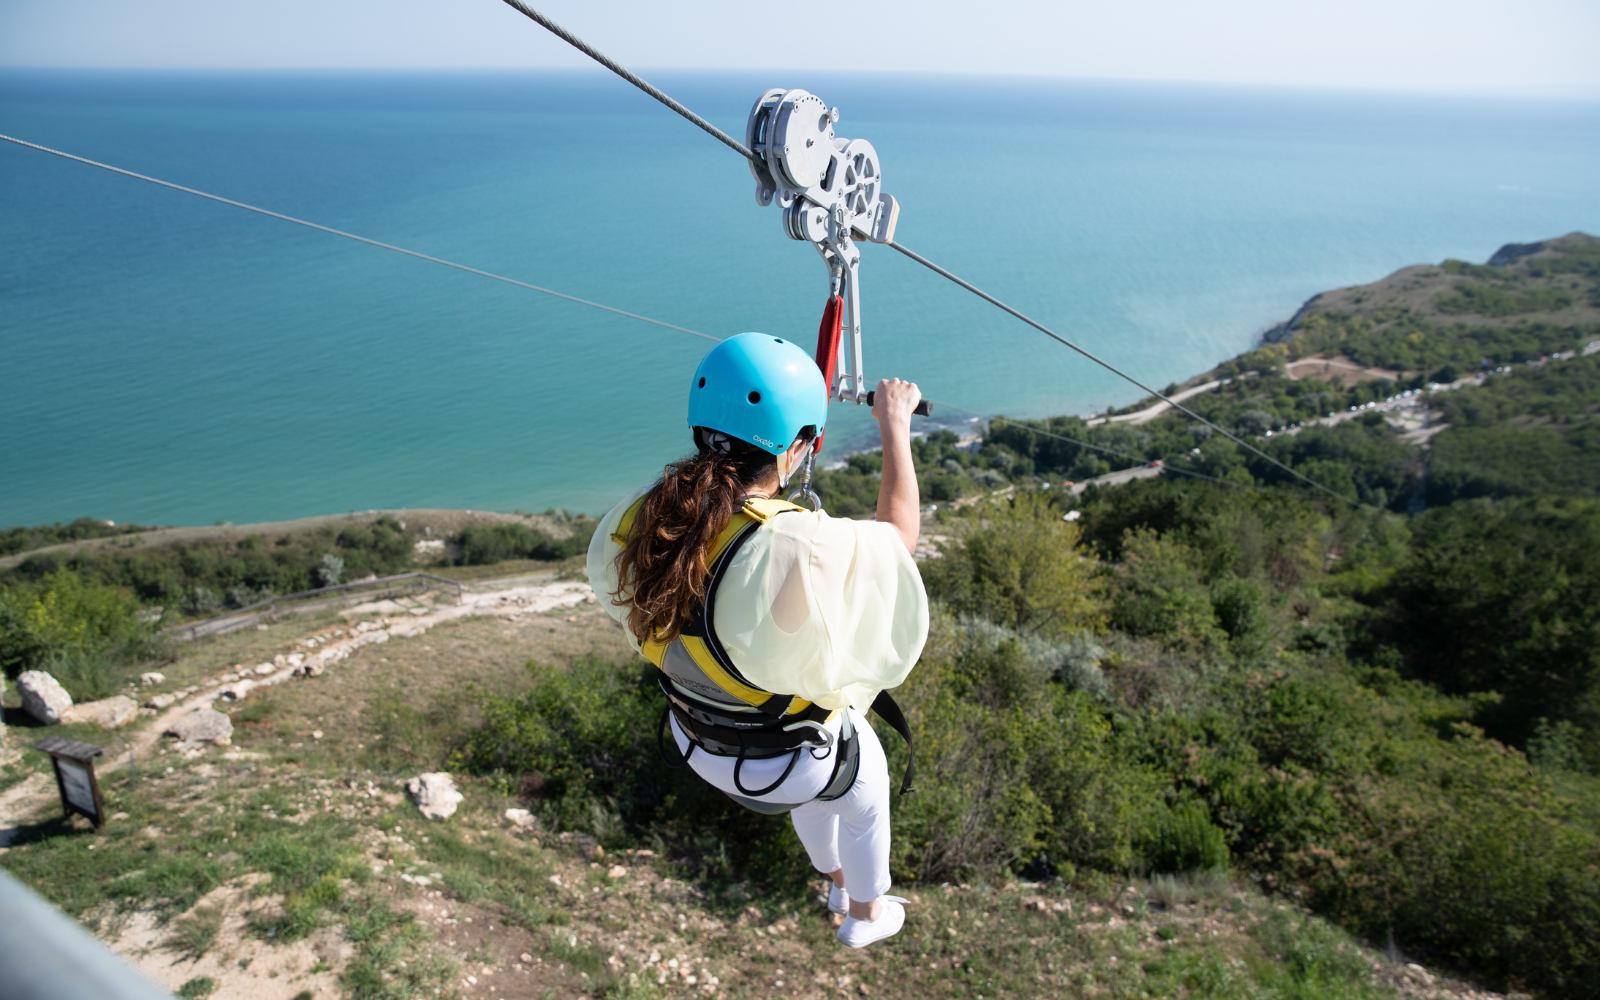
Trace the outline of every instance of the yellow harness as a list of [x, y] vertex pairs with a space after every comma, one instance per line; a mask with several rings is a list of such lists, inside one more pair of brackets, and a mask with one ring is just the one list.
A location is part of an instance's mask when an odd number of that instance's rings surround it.
[[[707, 551], [706, 558], [711, 570], [704, 604], [689, 620], [681, 623], [680, 635], [669, 644], [646, 639], [641, 645], [641, 654], [670, 676], [666, 661], [676, 645], [717, 688], [748, 706], [768, 716], [788, 716], [814, 714], [812, 703], [796, 696], [775, 694], [752, 684], [739, 673], [717, 639], [708, 619], [717, 588], [734, 553], [755, 530], [779, 514], [805, 509], [777, 498], [750, 498], [745, 501]], [[625, 512], [611, 538], [619, 544], [626, 544], [639, 508], [643, 501], [642, 497]], [[826, 721], [834, 713], [825, 712], [821, 721]]]
[[[670, 643], [647, 640], [641, 644], [641, 653], [659, 669], [658, 680], [669, 702], [657, 735], [664, 758], [666, 717], [670, 713], [692, 746], [712, 755], [738, 758], [733, 774], [734, 785], [743, 795], [728, 794], [742, 806], [771, 815], [787, 811], [793, 804], [771, 804], [760, 797], [777, 789], [792, 771], [801, 751], [829, 750], [835, 759], [833, 774], [818, 799], [829, 800], [844, 796], [853, 785], [859, 766], [859, 740], [849, 716], [845, 715], [837, 736], [827, 728], [839, 711], [826, 709], [796, 695], [774, 693], [757, 686], [739, 672], [715, 633], [714, 608], [718, 586], [740, 548], [760, 527], [778, 515], [805, 508], [774, 498], [747, 498], [705, 554], [710, 568], [705, 598]], [[739, 782], [743, 760], [787, 755], [792, 758], [781, 776], [765, 789], [747, 789]], [[911, 736], [904, 714], [886, 690], [875, 699], [871, 708], [911, 744]], [[620, 545], [626, 545], [643, 497], [625, 511], [610, 539]], [[914, 771], [909, 757], [901, 793], [911, 791]], [[687, 755], [673, 766], [687, 766]]]

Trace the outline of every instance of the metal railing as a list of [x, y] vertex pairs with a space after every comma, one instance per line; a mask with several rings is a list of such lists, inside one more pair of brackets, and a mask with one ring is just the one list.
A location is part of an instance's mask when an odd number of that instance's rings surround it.
[[[457, 603], [461, 603], [464, 590], [462, 582], [423, 572], [409, 573], [358, 581], [284, 595], [278, 595], [193, 623], [161, 631], [158, 636], [187, 642], [206, 636], [224, 634], [274, 617], [281, 611], [279, 606], [291, 602], [306, 602], [285, 610], [301, 611], [338, 603], [352, 596], [370, 598], [409, 586], [406, 581], [427, 580], [453, 588]], [[351, 595], [357, 588], [376, 588]]]

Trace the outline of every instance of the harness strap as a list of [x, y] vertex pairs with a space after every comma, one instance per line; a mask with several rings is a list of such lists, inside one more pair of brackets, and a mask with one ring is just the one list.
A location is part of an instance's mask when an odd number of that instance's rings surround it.
[[900, 790], [900, 794], [904, 795], [914, 791], [914, 753], [913, 740], [908, 722], [901, 708], [887, 690], [879, 692], [870, 708], [892, 727], [906, 742], [908, 755], [907, 764]]

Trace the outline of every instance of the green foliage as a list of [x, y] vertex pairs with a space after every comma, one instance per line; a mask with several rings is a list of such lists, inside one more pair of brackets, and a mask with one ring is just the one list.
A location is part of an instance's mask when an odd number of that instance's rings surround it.
[[[1047, 647], [1031, 646], [1041, 657], [1029, 656], [1029, 638], [1004, 628], [936, 617], [921, 664], [895, 695], [907, 712], [917, 749], [918, 793], [896, 802], [896, 837], [891, 861], [899, 872], [925, 880], [956, 878], [998, 866], [1041, 865], [1070, 872], [1076, 866], [1118, 871], [1134, 858], [1129, 831], [1139, 803], [1155, 795], [1155, 782], [1118, 761], [1112, 751], [1112, 729], [1089, 691], [1071, 691], [1051, 677], [1057, 670]], [[879, 730], [894, 774], [904, 765], [905, 746], [883, 726]]]
[[457, 565], [488, 565], [514, 559], [560, 560], [586, 552], [597, 522], [589, 522], [586, 528], [578, 531], [568, 538], [558, 539], [543, 531], [515, 523], [490, 526], [467, 526], [453, 540], [460, 550]]
[[458, 766], [475, 773], [498, 775], [510, 786], [537, 787], [540, 813], [551, 826], [589, 832], [609, 847], [624, 847], [641, 842], [674, 846], [705, 875], [731, 879], [753, 871], [770, 885], [797, 886], [807, 875], [792, 828], [785, 818], [763, 816], [747, 811], [688, 772], [674, 769], [660, 758], [657, 735], [663, 724], [663, 705], [653, 665], [623, 668], [594, 657], [581, 657], [568, 671], [529, 664], [533, 687], [520, 695], [483, 694], [480, 706], [483, 721], [457, 756]]
[[176, 995], [183, 1000], [203, 1000], [213, 994], [218, 989], [220, 984], [210, 977], [202, 976], [192, 978], [183, 983]]
[[1451, 692], [1494, 691], [1503, 699], [1485, 707], [1479, 720], [1501, 739], [1523, 745], [1540, 719], [1569, 721], [1582, 731], [1582, 753], [1590, 768], [1600, 767], [1600, 505], [1592, 501], [1528, 500], [1502, 503], [1474, 501], [1431, 511], [1416, 520], [1412, 559], [1395, 578], [1386, 622], [1415, 673]]
[[1160, 873], [1213, 870], [1226, 867], [1230, 859], [1225, 832], [1211, 823], [1209, 811], [1202, 804], [1190, 802], [1174, 807], [1160, 809], [1144, 828], [1140, 852], [1149, 870]]
[[1600, 356], [1588, 356], [1490, 377], [1484, 386], [1451, 393], [1439, 401], [1440, 419], [1451, 426], [1435, 438], [1427, 483], [1427, 501], [1435, 507], [1474, 497], [1550, 496], [1555, 495], [1600, 496]]
[[8, 555], [72, 541], [111, 537], [153, 530], [151, 527], [132, 524], [112, 525], [102, 520], [90, 518], [80, 518], [65, 525], [60, 524], [17, 527], [0, 530], [0, 556]]
[[970, 508], [971, 514], [961, 522], [960, 541], [946, 551], [943, 558], [924, 563], [924, 578], [930, 594], [943, 600], [955, 611], [979, 614], [1008, 627], [1030, 633], [1058, 635], [1095, 624], [1099, 616], [1095, 560], [1079, 547], [1080, 531], [1076, 524], [1062, 520], [1061, 511], [1036, 492], [1020, 494], [1001, 503]]
[[127, 665], [156, 654], [149, 626], [140, 619], [138, 603], [124, 589], [88, 583], [72, 571], [60, 571], [33, 583], [13, 584], [0, 590], [0, 671], [13, 678], [25, 670], [48, 670], [80, 701], [113, 695], [120, 688]]
[[73, 571], [89, 585], [124, 588], [144, 603], [162, 605], [169, 615], [213, 613], [227, 603], [238, 607], [274, 594], [293, 593], [326, 585], [326, 573], [336, 565], [343, 579], [400, 572], [411, 564], [415, 535], [386, 515], [367, 525], [352, 524], [337, 531], [331, 527], [268, 540], [254, 533], [238, 540], [214, 539], [127, 550], [99, 547], [63, 554], [45, 552], [30, 556], [0, 577], [7, 586], [37, 582], [64, 569]]
[[351, 846], [332, 837], [326, 828], [299, 835], [270, 834], [257, 840], [244, 854], [246, 863], [272, 875], [271, 890], [285, 894], [281, 911], [257, 915], [251, 922], [253, 933], [281, 944], [306, 937], [321, 925], [324, 911], [344, 899], [343, 881], [348, 880], [358, 883], [370, 880], [371, 869]]
[[1582, 772], [1588, 769], [1583, 750], [1584, 732], [1567, 719], [1551, 723], [1547, 718], [1540, 718], [1534, 728], [1533, 735], [1528, 739], [1527, 752], [1530, 763], [1548, 772]]
[[1438, 297], [1434, 305], [1442, 312], [1452, 314], [1472, 313], [1492, 317], [1504, 317], [1562, 309], [1573, 304], [1576, 299], [1570, 290], [1559, 288], [1537, 288], [1519, 292], [1482, 284], [1465, 283], [1457, 286], [1453, 292]]
[[1121, 546], [1121, 560], [1114, 573], [1115, 584], [1110, 617], [1113, 626], [1132, 636], [1157, 636], [1174, 643], [1207, 643], [1218, 636], [1211, 598], [1191, 562], [1192, 550], [1181, 542], [1162, 537], [1151, 529], [1130, 529]]
[[1264, 595], [1259, 584], [1252, 580], [1238, 579], [1224, 579], [1212, 588], [1211, 600], [1217, 622], [1232, 639], [1246, 639], [1266, 628], [1266, 618], [1263, 606]]

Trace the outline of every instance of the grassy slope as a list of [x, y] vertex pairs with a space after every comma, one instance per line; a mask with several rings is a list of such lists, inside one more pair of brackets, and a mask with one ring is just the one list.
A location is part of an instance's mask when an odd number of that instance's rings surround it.
[[[556, 997], [704, 995], [711, 975], [719, 997], [1061, 996], [1376, 997], [1423, 990], [1422, 977], [1288, 905], [1226, 881], [1098, 882], [1086, 889], [1001, 882], [967, 886], [912, 886], [909, 928], [892, 941], [861, 953], [841, 950], [812, 891], [757, 899], [735, 889], [708, 894], [668, 858], [595, 856], [589, 839], [516, 835], [500, 813], [516, 801], [490, 782], [463, 779], [467, 802], [447, 823], [428, 823], [397, 793], [405, 777], [440, 766], [459, 733], [474, 723], [464, 685], [514, 691], [527, 658], [560, 665], [585, 652], [622, 655], [621, 634], [593, 607], [581, 613], [457, 621], [422, 636], [371, 647], [320, 677], [277, 688], [234, 706], [235, 745], [186, 760], [166, 752], [142, 764], [136, 785], [117, 775], [105, 781], [109, 809], [127, 814], [98, 833], [59, 818], [47, 802], [0, 864], [134, 954], [171, 989], [204, 975], [239, 990], [282, 982], [284, 997], [309, 987], [315, 995]], [[195, 647], [169, 670], [171, 687], [293, 646], [292, 640], [335, 623], [305, 619]], [[4, 770], [9, 784], [43, 763], [31, 754]], [[324, 948], [328, 928], [340, 928], [344, 954]], [[59, 727], [54, 730], [113, 743], [82, 727]], [[443, 876], [425, 889], [399, 875]]]

